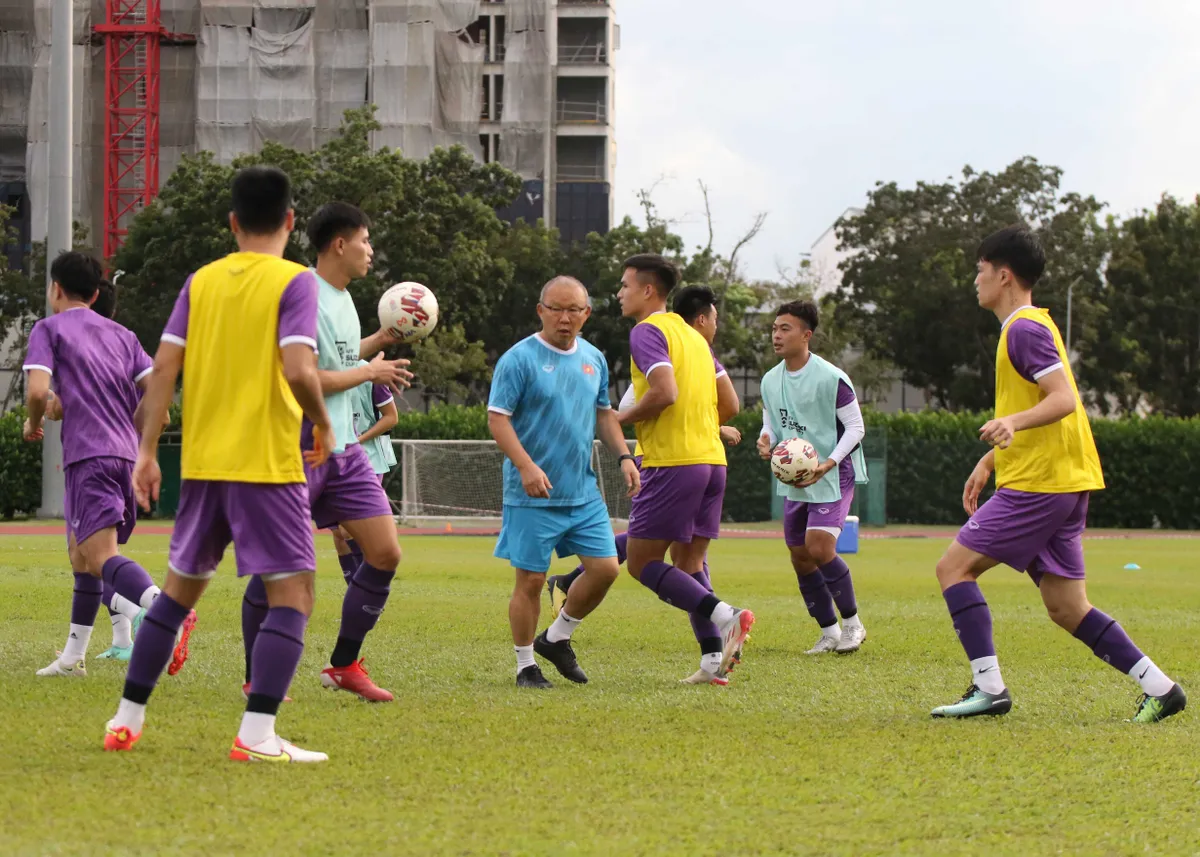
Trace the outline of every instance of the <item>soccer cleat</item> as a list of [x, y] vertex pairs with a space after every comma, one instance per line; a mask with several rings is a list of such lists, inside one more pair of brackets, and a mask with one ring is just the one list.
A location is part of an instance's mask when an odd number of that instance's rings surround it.
[[[242, 692], [244, 697], [248, 702], [249, 698], [251, 684], [250, 682], [245, 682], [242, 687]], [[285, 696], [282, 702], [289, 703], [294, 701], [290, 696]]]
[[589, 682], [587, 677], [578, 664], [577, 659], [569, 640], [564, 640], [552, 643], [548, 640], [547, 631], [543, 631], [535, 640], [533, 646], [536, 654], [551, 662], [555, 666], [559, 673], [572, 682], [583, 684]]
[[556, 618], [566, 602], [568, 590], [563, 584], [564, 575], [552, 575], [547, 578], [546, 585], [547, 592], [550, 603], [551, 618]]
[[755, 616], [750, 610], [740, 609], [735, 609], [733, 620], [722, 630], [723, 656], [719, 675], [725, 675], [730, 671], [735, 663], [740, 663], [744, 644], [749, 638], [750, 631], [755, 622]]
[[37, 670], [36, 675], [43, 677], [49, 677], [62, 676], [69, 677], [86, 678], [87, 674], [84, 662], [81, 660], [74, 664], [66, 664], [62, 661], [61, 656], [43, 669]]
[[701, 668], [689, 677], [682, 679], [680, 683], [692, 685], [697, 685], [706, 684], [720, 686], [726, 686], [730, 683], [727, 675], [711, 673]]
[[1143, 693], [1137, 711], [1132, 719], [1138, 723], [1152, 723], [1160, 721], [1186, 709], [1187, 697], [1180, 684], [1174, 684], [1165, 695], [1154, 697]]
[[277, 736], [273, 736], [252, 746], [245, 745], [240, 738], [236, 738], [229, 755], [230, 760], [244, 762], [307, 763], [323, 762], [329, 760], [326, 753], [304, 750]]
[[816, 655], [833, 652], [837, 651], [841, 641], [844, 636], [844, 632], [842, 637], [833, 637], [823, 634], [812, 648], [805, 652], [806, 655]]
[[858, 650], [866, 639], [866, 632], [864, 627], [860, 624], [852, 626], [843, 625], [842, 630], [841, 638], [833, 650], [837, 653], [850, 653]]
[[553, 686], [544, 676], [537, 664], [523, 668], [517, 675], [516, 680], [516, 687], [521, 688], [544, 689], [551, 689]]
[[108, 649], [96, 655], [95, 659], [110, 659], [127, 662], [131, 659], [132, 651], [132, 645], [127, 647], [121, 647], [114, 645]]
[[133, 639], [135, 639], [139, 628], [147, 612], [146, 608], [142, 608], [138, 613], [131, 621], [131, 635]]
[[121, 726], [116, 728], [111, 720], [106, 726], [106, 733], [104, 741], [104, 751], [127, 751], [132, 750], [134, 746], [140, 739], [142, 732], [133, 732], [129, 727]]
[[377, 686], [370, 678], [363, 664], [365, 660], [361, 659], [345, 667], [337, 667], [329, 666], [322, 671], [320, 680], [323, 687], [351, 692], [364, 700], [374, 702], [392, 702], [394, 698], [392, 693]]
[[964, 718], [978, 716], [996, 716], [1008, 713], [1013, 705], [1007, 688], [998, 694], [991, 694], [981, 690], [973, 683], [958, 702], [933, 709], [931, 715], [935, 718]]
[[180, 631], [178, 640], [172, 656], [172, 659], [167, 669], [168, 675], [174, 676], [180, 671], [188, 659], [189, 655], [189, 643], [190, 637], [197, 623], [197, 614], [193, 609], [185, 619]]

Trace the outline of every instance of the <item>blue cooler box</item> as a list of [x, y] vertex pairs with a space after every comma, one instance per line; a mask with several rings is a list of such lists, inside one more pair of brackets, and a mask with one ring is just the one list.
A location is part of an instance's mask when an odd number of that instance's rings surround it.
[[846, 519], [836, 545], [836, 551], [840, 554], [857, 554], [859, 544], [859, 517], [849, 515]]

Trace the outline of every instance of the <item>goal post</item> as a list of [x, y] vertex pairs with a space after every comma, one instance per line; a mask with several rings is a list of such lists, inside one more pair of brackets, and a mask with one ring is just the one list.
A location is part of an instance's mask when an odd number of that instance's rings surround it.
[[[469, 521], [481, 523], [497, 523], [502, 517], [503, 487], [502, 467], [504, 455], [493, 440], [394, 440], [393, 444], [399, 465], [384, 482], [402, 523], [420, 523]], [[593, 444], [592, 463], [610, 518], [619, 523], [628, 520], [630, 505], [617, 459], [599, 440]], [[634, 441], [628, 442], [631, 453]]]

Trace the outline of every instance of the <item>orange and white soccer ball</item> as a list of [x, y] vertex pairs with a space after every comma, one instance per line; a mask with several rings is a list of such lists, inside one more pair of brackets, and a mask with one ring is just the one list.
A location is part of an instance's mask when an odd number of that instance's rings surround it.
[[380, 299], [378, 306], [378, 314], [381, 326], [402, 342], [411, 343], [427, 337], [437, 325], [439, 314], [438, 302], [432, 291], [424, 285], [413, 282], [401, 282], [389, 288]]
[[780, 442], [773, 450], [770, 463], [773, 475], [783, 483], [790, 486], [796, 486], [810, 479], [820, 464], [819, 456], [811, 443], [801, 438], [793, 438]]

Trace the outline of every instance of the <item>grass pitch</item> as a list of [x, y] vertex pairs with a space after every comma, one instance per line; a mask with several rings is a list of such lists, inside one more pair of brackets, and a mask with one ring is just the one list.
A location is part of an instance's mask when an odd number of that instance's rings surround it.
[[[929, 708], [956, 699], [970, 679], [932, 574], [942, 540], [869, 540], [851, 561], [869, 641], [855, 656], [804, 657], [818, 631], [805, 612], [781, 543], [726, 539], [711, 554], [716, 590], [760, 619], [729, 688], [680, 686], [699, 658], [686, 619], [625, 577], [575, 637], [591, 683], [579, 688], [559, 679], [552, 693], [517, 692], [506, 615], [511, 572], [491, 555], [491, 539], [439, 537], [406, 539], [406, 558], [388, 609], [364, 651], [374, 678], [397, 694], [396, 704], [372, 706], [320, 687], [317, 678], [334, 640], [343, 585], [327, 535], [319, 544], [318, 602], [303, 663], [279, 722], [281, 735], [332, 756], [324, 766], [247, 766], [225, 760], [241, 713], [240, 589], [228, 559], [203, 602], [189, 662], [178, 678], [164, 678], [151, 701], [144, 739], [131, 755], [102, 753], [103, 724], [115, 709], [126, 665], [92, 660], [86, 681], [34, 677], [64, 641], [71, 589], [61, 537], [0, 536], [0, 667], [5, 747], [0, 759], [0, 853], [9, 854], [711, 854], [1185, 854], [1200, 851], [1196, 711], [1200, 709], [1200, 654], [1194, 637], [1200, 593], [1195, 540], [1094, 540], [1087, 543], [1092, 600], [1123, 623], [1140, 646], [1193, 694], [1193, 709], [1154, 727], [1130, 725], [1138, 689], [1045, 619], [1036, 591], [1025, 577], [997, 568], [982, 584], [994, 611], [998, 651], [1016, 707], [1005, 719], [966, 722], [933, 722]], [[167, 538], [138, 535], [128, 551], [161, 579]], [[89, 654], [107, 648], [110, 632], [102, 609]]]

